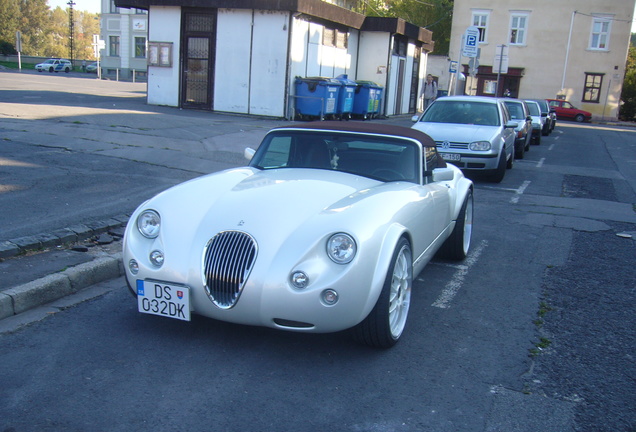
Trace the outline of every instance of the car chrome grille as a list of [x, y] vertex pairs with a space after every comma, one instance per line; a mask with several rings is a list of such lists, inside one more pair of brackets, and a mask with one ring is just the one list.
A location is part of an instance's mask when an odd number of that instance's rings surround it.
[[256, 242], [251, 236], [243, 232], [235, 231], [225, 231], [218, 234], [209, 241], [205, 248], [203, 265], [205, 289], [212, 302], [221, 309], [230, 309], [237, 303], [255, 261], [257, 250]]
[[462, 150], [468, 149], [468, 143], [452, 142], [436, 141], [436, 145], [439, 151], [442, 151], [450, 149], [464, 149]]

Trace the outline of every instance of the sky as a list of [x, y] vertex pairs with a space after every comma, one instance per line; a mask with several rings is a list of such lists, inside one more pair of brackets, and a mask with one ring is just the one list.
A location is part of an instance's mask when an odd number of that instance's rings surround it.
[[[75, 4], [74, 6], [74, 10], [81, 11], [87, 11], [91, 13], [101, 13], [101, 4], [100, 0], [73, 0]], [[48, 3], [51, 9], [54, 9], [59, 6], [63, 9], [69, 8], [67, 4], [69, 0], [48, 0]]]

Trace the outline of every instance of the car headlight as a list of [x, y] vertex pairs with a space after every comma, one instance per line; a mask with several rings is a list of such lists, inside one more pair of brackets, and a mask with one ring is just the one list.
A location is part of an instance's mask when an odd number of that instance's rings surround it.
[[145, 210], [138, 216], [137, 221], [137, 227], [139, 231], [144, 237], [152, 239], [156, 238], [159, 235], [161, 223], [161, 219], [159, 215], [156, 211], [152, 210]]
[[492, 146], [490, 142], [488, 141], [478, 141], [474, 142], [469, 143], [469, 149], [473, 151], [487, 151], [491, 150]]
[[327, 243], [327, 254], [336, 264], [347, 264], [353, 260], [357, 251], [357, 247], [354, 239], [350, 235], [343, 233], [337, 233], [330, 237]]

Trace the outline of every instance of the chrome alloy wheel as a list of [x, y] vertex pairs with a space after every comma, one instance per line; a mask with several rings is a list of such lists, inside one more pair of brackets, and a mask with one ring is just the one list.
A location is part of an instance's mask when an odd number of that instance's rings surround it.
[[464, 215], [464, 221], [463, 244], [463, 251], [466, 256], [470, 247], [472, 235], [473, 223], [473, 197], [471, 192], [466, 202], [466, 205]]
[[391, 281], [389, 303], [389, 322], [391, 334], [394, 339], [398, 339], [404, 329], [407, 320], [410, 302], [412, 283], [412, 258], [410, 249], [407, 244], [403, 244], [396, 258]]

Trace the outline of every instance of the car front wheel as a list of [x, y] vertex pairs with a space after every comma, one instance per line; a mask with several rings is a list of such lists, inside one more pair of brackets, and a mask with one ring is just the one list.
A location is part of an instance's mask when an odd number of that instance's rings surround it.
[[49, 71], [51, 74], [54, 70], [54, 68], [52, 67], [51, 68], [50, 66]]
[[489, 176], [491, 181], [496, 183], [500, 183], [504, 178], [507, 164], [505, 149], [506, 148], [502, 148], [499, 159], [497, 168], [491, 171]]
[[585, 119], [583, 115], [581, 114], [577, 114], [575, 117], [575, 121], [578, 122], [584, 122]]
[[451, 234], [446, 240], [440, 249], [438, 254], [441, 258], [453, 260], [463, 260], [467, 255], [471, 244], [473, 221], [473, 191], [469, 190], [457, 218], [456, 224]]
[[361, 343], [378, 348], [389, 348], [397, 343], [405, 327], [409, 311], [413, 277], [411, 248], [406, 238], [401, 238], [395, 249], [382, 290], [375, 306], [366, 318], [353, 329], [354, 338]]

